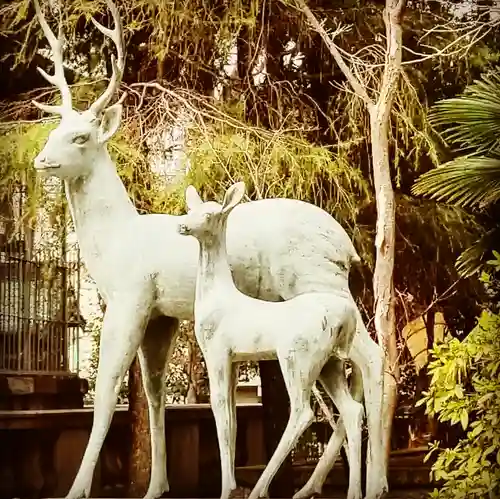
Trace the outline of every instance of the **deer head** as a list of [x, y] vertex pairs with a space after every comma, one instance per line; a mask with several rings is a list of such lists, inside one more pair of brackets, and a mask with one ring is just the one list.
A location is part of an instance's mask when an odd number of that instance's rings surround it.
[[217, 237], [223, 229], [223, 225], [229, 214], [242, 200], [245, 193], [245, 182], [238, 182], [229, 187], [225, 194], [222, 205], [213, 201], [203, 202], [195, 188], [191, 185], [186, 188], [186, 203], [188, 207], [188, 213], [184, 218], [183, 224], [179, 224], [178, 230], [181, 235], [192, 235], [199, 239], [207, 237]]
[[107, 28], [92, 18], [93, 24], [107, 37], [114, 41], [118, 57], [112, 56], [112, 75], [107, 88], [97, 100], [85, 111], [81, 112], [73, 109], [70, 89], [64, 75], [63, 60], [63, 47], [61, 25], [57, 37], [52, 32], [41, 10], [38, 0], [34, 0], [35, 10], [43, 31], [52, 49], [54, 61], [54, 74], [50, 75], [40, 68], [36, 68], [47, 81], [58, 88], [61, 94], [61, 105], [53, 106], [32, 101], [38, 108], [46, 112], [59, 115], [61, 120], [57, 128], [52, 131], [43, 149], [35, 159], [34, 163], [36, 171], [68, 180], [86, 176], [99, 165], [99, 158], [106, 153], [106, 143], [115, 133], [120, 125], [123, 97], [114, 105], [107, 107], [114, 94], [119, 88], [123, 74], [125, 58], [124, 51], [123, 29], [116, 5], [110, 0], [106, 0], [113, 17], [115, 26], [113, 30]]

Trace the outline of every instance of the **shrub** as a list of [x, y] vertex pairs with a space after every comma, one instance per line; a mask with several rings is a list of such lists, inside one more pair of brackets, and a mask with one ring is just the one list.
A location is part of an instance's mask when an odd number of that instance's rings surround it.
[[435, 346], [432, 353], [433, 359], [429, 366], [429, 370], [431, 377], [430, 388], [418, 405], [426, 404], [426, 412], [431, 415], [437, 415], [439, 421], [461, 425], [465, 434], [454, 448], [440, 448], [439, 442], [432, 444], [431, 450], [426, 459], [436, 452], [437, 457], [432, 467], [431, 478], [439, 484], [439, 488], [434, 490], [431, 496], [442, 498], [475, 498], [479, 499], [500, 497], [500, 315], [490, 310], [484, 310], [480, 316], [477, 325], [461, 343], [457, 338]]

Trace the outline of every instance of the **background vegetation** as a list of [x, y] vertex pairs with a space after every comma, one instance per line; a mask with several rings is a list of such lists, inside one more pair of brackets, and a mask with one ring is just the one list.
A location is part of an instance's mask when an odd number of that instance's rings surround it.
[[[367, 117], [362, 102], [345, 89], [345, 80], [318, 35], [311, 30], [301, 13], [289, 3], [262, 0], [192, 1], [123, 0], [119, 5], [125, 28], [127, 63], [122, 89], [128, 92], [122, 129], [109, 145], [120, 175], [139, 210], [144, 213], [181, 213], [184, 209], [183, 193], [186, 183], [193, 183], [205, 196], [217, 199], [233, 180], [246, 180], [250, 198], [286, 196], [313, 202], [336, 217], [352, 237], [364, 263], [353, 271], [352, 286], [369, 326], [373, 308], [372, 285], [375, 209], [369, 151], [370, 143]], [[429, 111], [437, 101], [455, 97], [482, 75], [495, 74], [500, 55], [498, 30], [484, 28], [477, 32], [476, 43], [464, 51], [463, 31], [451, 28], [455, 2], [409, 1], [404, 17], [404, 68], [391, 119], [391, 158], [397, 201], [397, 236], [395, 280], [398, 330], [422, 314], [442, 312], [454, 341], [436, 348], [431, 366], [432, 384], [426, 400], [430, 411], [445, 420], [480, 422], [492, 412], [477, 409], [488, 363], [471, 364], [486, 336], [492, 341], [498, 324], [493, 311], [480, 316], [484, 303], [491, 303], [491, 286], [487, 290], [476, 274], [467, 277], [458, 273], [455, 260], [484, 233], [498, 226], [497, 206], [479, 210], [425, 199], [411, 192], [416, 179], [440, 164], [459, 161], [456, 145], [441, 133], [443, 122], [429, 120]], [[38, 66], [48, 69], [52, 63], [39, 49], [46, 47], [29, 0], [0, 2], [0, 69], [3, 79], [0, 94], [0, 201], [8, 200], [14, 184], [27, 183], [30, 194], [26, 213], [32, 217], [40, 203], [50, 203], [34, 176], [31, 162], [55, 122], [42, 117], [29, 102], [33, 98], [49, 103], [59, 98], [34, 69]], [[73, 0], [64, 3], [60, 15], [67, 41], [68, 75], [78, 108], [85, 108], [106, 82], [103, 77], [110, 74], [109, 59], [111, 48], [89, 21], [91, 15], [106, 25], [110, 21], [103, 0]], [[371, 63], [360, 68], [368, 82], [377, 76], [383, 55], [377, 48], [383, 29], [382, 2], [374, 0], [316, 1], [308, 3], [328, 29], [349, 26], [336, 40], [340, 48]], [[166, 187], [162, 177], [150, 169], [153, 139], [183, 118], [185, 129], [185, 159], [190, 171]], [[177, 401], [185, 400], [190, 386], [194, 386], [199, 401], [207, 394], [203, 372], [191, 367], [201, 363], [187, 331], [178, 345], [168, 384]], [[470, 458], [475, 447], [464, 443], [453, 454], [439, 455], [436, 478], [461, 479], [462, 475], [452, 472], [457, 463]], [[440, 384], [442, 376], [456, 384], [459, 370], [472, 381], [472, 395], [456, 393], [447, 399], [459, 413], [435, 402], [452, 385]], [[412, 408], [418, 393], [414, 371], [408, 368], [400, 409]], [[469, 31], [486, 19], [483, 7], [490, 5], [477, 0], [462, 21]], [[230, 77], [220, 70], [234, 40], [238, 54], [237, 69]], [[256, 85], [253, 75], [260, 56], [266, 57], [264, 82]], [[401, 339], [401, 363], [411, 365], [411, 355]], [[467, 364], [459, 368], [445, 364], [452, 354]], [[476, 473], [490, 457], [478, 453]], [[214, 99], [214, 88], [222, 83], [222, 98]], [[459, 49], [440, 53], [453, 42]], [[300, 65], [293, 64], [294, 56], [302, 60]], [[433, 347], [431, 331], [427, 343]]]

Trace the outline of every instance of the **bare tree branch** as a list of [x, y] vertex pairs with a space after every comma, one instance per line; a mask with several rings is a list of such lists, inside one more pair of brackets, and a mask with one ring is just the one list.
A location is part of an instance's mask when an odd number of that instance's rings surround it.
[[354, 74], [344, 60], [338, 48], [333, 41], [331, 36], [327, 32], [323, 26], [309, 8], [305, 0], [297, 0], [297, 4], [299, 8], [306, 16], [315, 31], [321, 36], [341, 70], [349, 82], [356, 94], [369, 106], [373, 105], [373, 101], [368, 94], [365, 87]]

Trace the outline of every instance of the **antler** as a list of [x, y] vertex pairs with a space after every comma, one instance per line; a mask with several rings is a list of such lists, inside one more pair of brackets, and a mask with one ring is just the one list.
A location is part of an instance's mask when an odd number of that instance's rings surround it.
[[90, 107], [90, 111], [97, 116], [105, 109], [115, 92], [119, 87], [123, 76], [125, 59], [124, 48], [123, 28], [117, 7], [111, 0], [106, 0], [108, 7], [111, 11], [115, 26], [113, 30], [105, 27], [93, 18], [91, 19], [94, 25], [107, 37], [113, 40], [116, 47], [118, 59], [113, 55], [111, 56], [112, 70], [112, 75], [107, 88], [103, 93]]
[[36, 13], [43, 31], [48, 41], [53, 53], [54, 63], [54, 75], [50, 75], [40, 67], [36, 68], [47, 81], [58, 88], [61, 93], [62, 105], [56, 106], [43, 104], [33, 101], [33, 104], [44, 111], [55, 114], [62, 114], [72, 109], [72, 101], [70, 89], [64, 75], [63, 58], [63, 49], [61, 24], [59, 24], [58, 37], [56, 37], [50, 28], [41, 10], [38, 0], [33, 0]]

